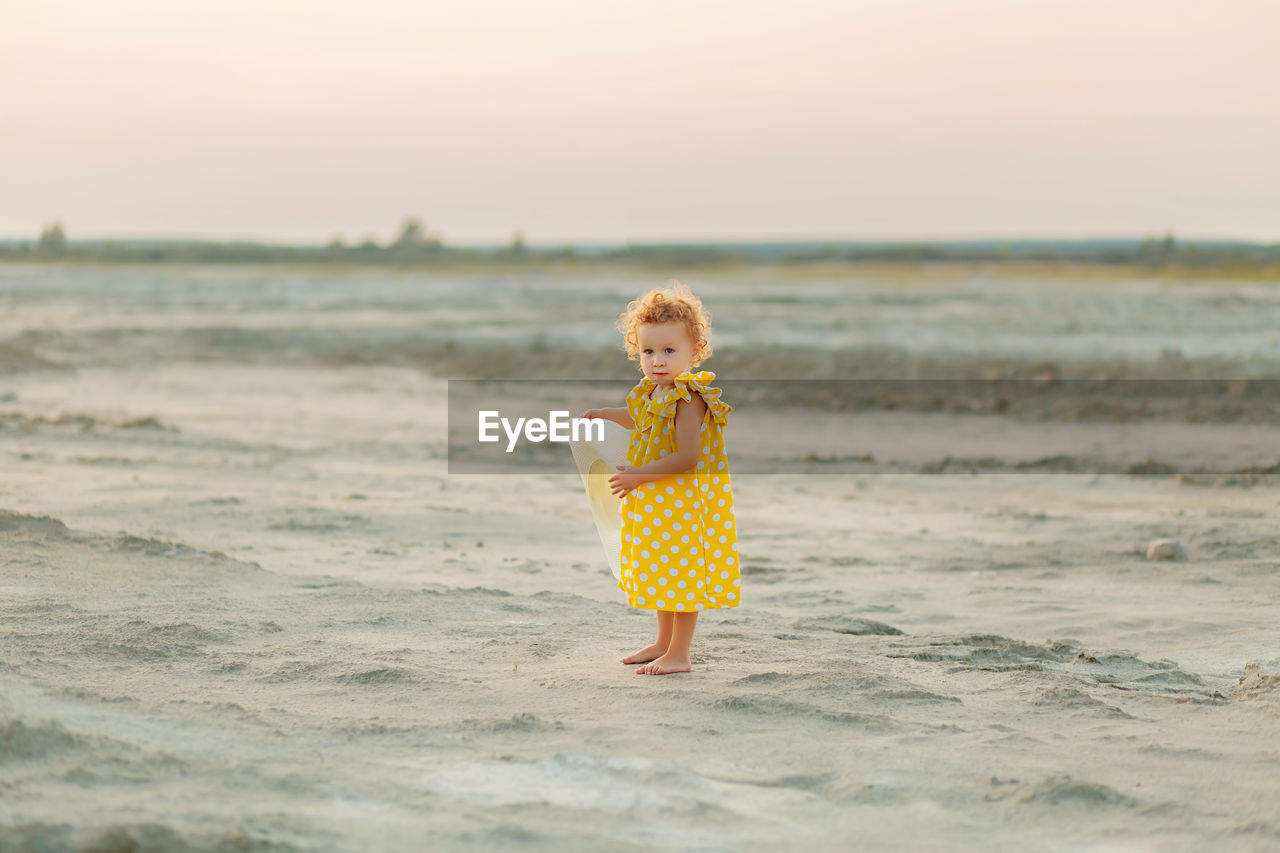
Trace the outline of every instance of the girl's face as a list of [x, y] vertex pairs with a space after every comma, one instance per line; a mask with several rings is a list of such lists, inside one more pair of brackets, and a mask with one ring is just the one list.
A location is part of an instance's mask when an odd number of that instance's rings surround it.
[[679, 321], [660, 324], [643, 324], [637, 327], [640, 365], [645, 376], [661, 385], [671, 385], [675, 377], [689, 370], [696, 354], [687, 326]]

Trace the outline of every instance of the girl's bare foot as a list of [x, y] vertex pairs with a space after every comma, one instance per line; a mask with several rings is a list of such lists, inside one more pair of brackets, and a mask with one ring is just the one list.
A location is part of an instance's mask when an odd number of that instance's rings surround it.
[[636, 670], [636, 674], [660, 675], [684, 672], [691, 672], [691, 661], [687, 658], [679, 659], [665, 654], [640, 667]]
[[622, 663], [626, 664], [643, 663], [648, 663], [662, 656], [666, 651], [666, 647], [655, 643], [623, 659]]

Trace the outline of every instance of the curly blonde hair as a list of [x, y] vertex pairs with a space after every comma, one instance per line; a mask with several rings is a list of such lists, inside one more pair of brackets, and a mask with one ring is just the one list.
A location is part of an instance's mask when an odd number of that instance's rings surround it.
[[711, 325], [711, 316], [700, 300], [687, 286], [673, 280], [666, 288], [650, 290], [637, 299], [629, 303], [626, 310], [619, 316], [616, 326], [623, 334], [627, 355], [630, 360], [639, 360], [639, 350], [637, 328], [641, 325], [681, 322], [685, 324], [693, 345], [694, 357], [691, 363], [695, 367], [712, 354], [712, 346], [710, 341]]

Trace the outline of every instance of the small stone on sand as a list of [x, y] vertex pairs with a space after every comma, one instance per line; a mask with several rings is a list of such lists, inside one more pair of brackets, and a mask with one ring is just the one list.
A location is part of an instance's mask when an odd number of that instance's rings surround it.
[[1186, 547], [1177, 539], [1158, 539], [1148, 543], [1146, 551], [1146, 559], [1157, 560], [1169, 560], [1184, 561], [1188, 559], [1188, 553]]

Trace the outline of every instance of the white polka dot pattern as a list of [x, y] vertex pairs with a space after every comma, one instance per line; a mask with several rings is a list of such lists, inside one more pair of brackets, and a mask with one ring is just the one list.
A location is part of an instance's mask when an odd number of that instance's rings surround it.
[[[707, 405], [699, 435], [701, 448], [695, 470], [642, 485], [623, 499], [622, 565], [633, 567], [623, 571], [619, 584], [634, 607], [683, 611], [737, 607], [740, 599], [741, 583], [735, 554], [738, 550], [730, 472], [725, 451], [724, 428], [732, 407], [720, 400], [721, 389], [710, 386], [716, 375], [708, 371], [680, 374], [665, 395], [651, 401], [648, 396], [657, 384], [645, 377], [627, 397], [628, 410], [636, 426], [628, 451], [628, 463], [637, 467], [675, 452], [674, 420], [677, 403], [697, 392]], [[682, 577], [661, 592], [669, 578]], [[712, 500], [693, 500], [695, 494]], [[675, 600], [677, 590], [683, 594], [680, 602]], [[681, 534], [674, 537], [667, 527]], [[658, 576], [654, 587], [651, 573]]]

